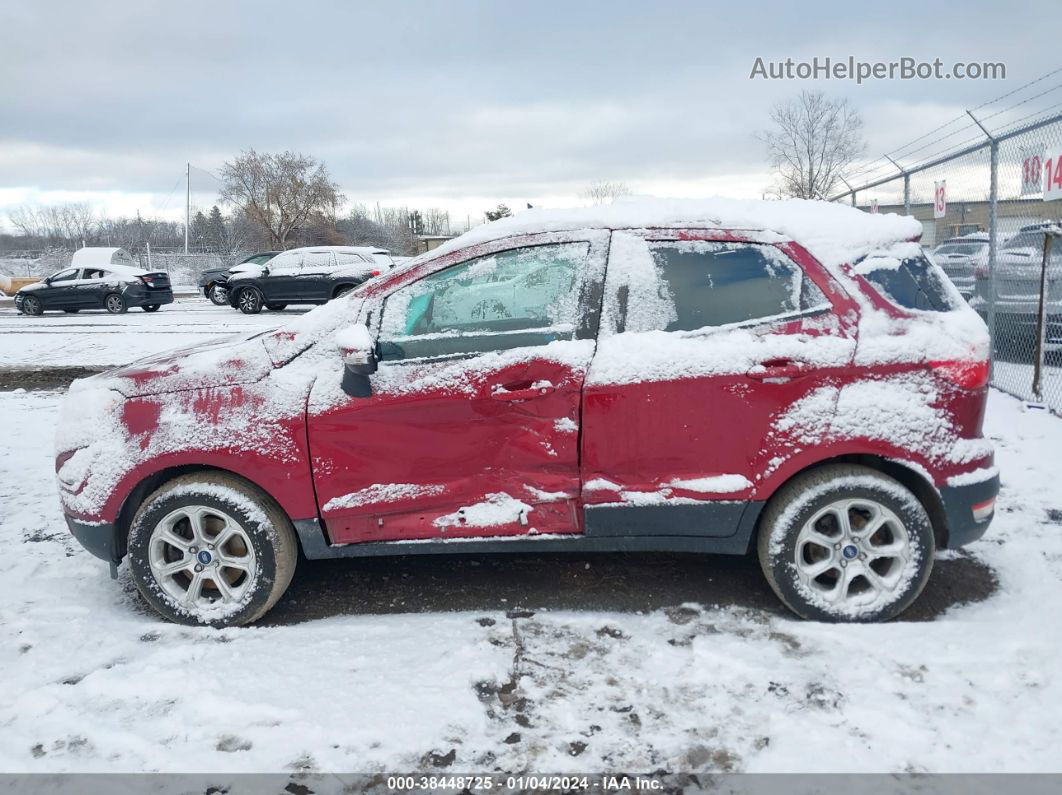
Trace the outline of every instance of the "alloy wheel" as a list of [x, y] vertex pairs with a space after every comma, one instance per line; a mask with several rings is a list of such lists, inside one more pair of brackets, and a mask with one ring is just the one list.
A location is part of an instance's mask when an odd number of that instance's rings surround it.
[[172, 511], [156, 524], [151, 534], [148, 555], [149, 568], [160, 588], [176, 601], [194, 609], [241, 601], [253, 587], [258, 564], [249, 535], [234, 518], [226, 512], [213, 507], [199, 505], [184, 507]]
[[870, 610], [890, 602], [905, 579], [915, 567], [910, 535], [904, 524], [892, 510], [871, 499], [857, 498], [835, 500], [817, 511], [802, 527], [796, 542], [794, 563], [799, 577], [804, 585], [835, 606], [854, 607]]

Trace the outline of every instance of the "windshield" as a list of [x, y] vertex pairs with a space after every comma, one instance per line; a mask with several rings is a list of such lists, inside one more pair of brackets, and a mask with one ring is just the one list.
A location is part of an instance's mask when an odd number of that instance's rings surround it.
[[963, 243], [961, 244], [945, 244], [937, 248], [933, 253], [936, 255], [974, 255], [983, 249], [987, 244], [983, 243]]
[[1026, 231], [1016, 235], [1004, 243], [1003, 248], [1007, 249], [1024, 248], [1038, 248], [1043, 246], [1044, 234], [1039, 231]]
[[276, 255], [271, 253], [265, 253], [252, 256], [244, 260], [241, 264], [245, 264], [260, 265], [266, 263]]

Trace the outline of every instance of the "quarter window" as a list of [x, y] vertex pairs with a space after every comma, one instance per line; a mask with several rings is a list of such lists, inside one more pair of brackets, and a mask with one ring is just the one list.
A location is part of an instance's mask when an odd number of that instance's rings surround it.
[[498, 350], [573, 337], [579, 307], [579, 277], [590, 251], [588, 242], [543, 245], [494, 253], [456, 265], [401, 288], [386, 299], [381, 322], [380, 338], [382, 358], [400, 358]]

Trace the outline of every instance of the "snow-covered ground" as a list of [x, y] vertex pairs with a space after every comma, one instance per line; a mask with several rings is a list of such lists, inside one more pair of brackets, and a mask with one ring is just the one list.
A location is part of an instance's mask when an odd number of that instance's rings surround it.
[[[678, 602], [639, 613], [521, 603], [512, 611], [366, 613], [357, 609], [292, 625], [213, 630], [167, 625], [143, 608], [124, 569], [119, 583], [66, 533], [53, 483], [51, 441], [61, 392], [0, 392], [0, 672], [0, 771], [390, 771], [414, 769], [532, 771], [1060, 771], [1062, 739], [1062, 497], [1058, 469], [1062, 420], [993, 392], [987, 422], [1004, 482], [998, 516], [987, 537], [964, 552], [995, 571], [999, 587], [985, 601], [953, 607], [933, 620], [872, 626], [821, 625], [798, 621], [756, 599], [726, 607]], [[35, 351], [2, 346], [0, 365], [118, 363], [208, 336], [278, 322], [271, 314], [252, 317], [190, 301], [150, 315], [23, 318], [1, 316], [3, 340], [25, 340]], [[425, 584], [396, 568], [402, 602], [414, 602]], [[459, 565], [440, 558], [421, 567]]]

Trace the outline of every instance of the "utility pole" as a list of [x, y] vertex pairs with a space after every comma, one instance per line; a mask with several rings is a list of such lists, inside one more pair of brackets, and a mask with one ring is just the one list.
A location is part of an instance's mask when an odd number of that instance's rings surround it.
[[184, 253], [189, 254], [189, 236], [190, 214], [190, 162], [186, 162], [186, 220], [184, 232]]

